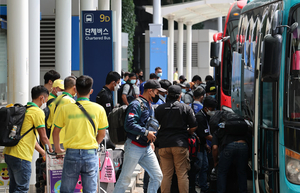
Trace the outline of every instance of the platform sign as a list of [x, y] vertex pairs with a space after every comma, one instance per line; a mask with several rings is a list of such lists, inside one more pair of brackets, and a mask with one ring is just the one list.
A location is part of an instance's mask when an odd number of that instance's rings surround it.
[[113, 70], [113, 44], [112, 11], [82, 11], [81, 17], [82, 29], [83, 60], [83, 74], [88, 75], [92, 77], [94, 81], [93, 87], [94, 91], [90, 98], [91, 101], [95, 101], [97, 95], [105, 84], [106, 77], [108, 73]]
[[162, 69], [162, 75], [161, 79], [168, 79], [168, 38], [166, 37], [150, 37], [150, 73], [154, 73], [156, 67], [161, 67]]

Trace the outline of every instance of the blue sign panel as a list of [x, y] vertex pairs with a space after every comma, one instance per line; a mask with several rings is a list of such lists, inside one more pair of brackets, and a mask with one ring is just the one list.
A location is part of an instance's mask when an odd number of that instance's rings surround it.
[[150, 37], [150, 73], [154, 73], [156, 67], [161, 67], [162, 71], [162, 75], [161, 79], [168, 79], [168, 41], [167, 37]]
[[94, 86], [93, 84], [94, 93], [90, 96], [91, 101], [95, 101], [97, 95], [105, 84], [106, 77], [108, 73], [113, 70], [113, 42], [112, 19], [112, 11], [82, 11], [81, 17], [82, 29], [83, 60], [83, 74], [88, 75], [92, 77], [94, 81]]

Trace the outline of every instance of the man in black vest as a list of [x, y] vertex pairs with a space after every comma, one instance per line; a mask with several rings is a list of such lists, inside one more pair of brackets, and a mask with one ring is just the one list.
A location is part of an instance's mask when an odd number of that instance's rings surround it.
[[112, 72], [109, 72], [106, 78], [106, 83], [102, 90], [99, 92], [96, 98], [96, 102], [101, 105], [105, 109], [107, 117], [114, 107], [113, 100], [112, 91], [116, 91], [119, 89], [120, 79], [121, 78], [119, 73], [114, 71], [110, 71]]

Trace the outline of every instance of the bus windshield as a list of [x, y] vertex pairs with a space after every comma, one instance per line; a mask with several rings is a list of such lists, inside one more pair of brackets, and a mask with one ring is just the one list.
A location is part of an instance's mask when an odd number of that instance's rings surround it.
[[[290, 49], [290, 58], [288, 84], [288, 101], [287, 116], [288, 120], [300, 122], [300, 68], [300, 24], [297, 29], [291, 34]], [[296, 22], [300, 23], [300, 7], [299, 7], [292, 13], [291, 24]]]
[[225, 36], [230, 36], [230, 38], [228, 41], [224, 42], [223, 63], [222, 85], [222, 88], [225, 95], [231, 96], [231, 82], [232, 62], [232, 55], [235, 50], [236, 52], [236, 38], [238, 31], [238, 26], [239, 20], [233, 20], [228, 22]]

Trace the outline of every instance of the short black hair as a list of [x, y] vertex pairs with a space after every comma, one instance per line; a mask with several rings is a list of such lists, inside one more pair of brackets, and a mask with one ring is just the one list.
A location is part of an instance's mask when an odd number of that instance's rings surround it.
[[135, 70], [135, 73], [138, 74], [141, 72], [143, 72], [143, 70], [139, 68]]
[[163, 89], [168, 90], [169, 86], [171, 86], [172, 85], [170, 81], [166, 79], [162, 79], [164, 80], [160, 80], [159, 82], [162, 88], [165, 88]]
[[208, 96], [209, 97], [205, 97], [203, 103], [203, 109], [204, 107], [216, 109], [217, 107], [217, 103], [216, 99], [213, 98]]
[[33, 100], [36, 99], [41, 95], [49, 95], [49, 91], [48, 90], [45, 86], [41, 85], [37, 86], [36, 86], [31, 89], [31, 96]]
[[124, 75], [124, 79], [125, 77], [130, 75], [130, 72], [125, 72]]
[[64, 81], [64, 86], [65, 90], [72, 88], [74, 85], [75, 87], [76, 81], [76, 77], [74, 76], [69, 76], [65, 78]]
[[129, 79], [130, 78], [134, 76], [137, 77], [135, 73], [130, 73], [129, 75]]
[[119, 80], [120, 80], [121, 77], [119, 73], [114, 71], [110, 71], [107, 75], [106, 79], [106, 83], [107, 85], [114, 81], [117, 82]]
[[202, 82], [202, 80], [200, 76], [199, 75], [195, 75], [192, 79], [192, 82], [194, 82], [198, 80]]
[[90, 76], [84, 75], [83, 75], [78, 78], [77, 77], [76, 84], [76, 88], [79, 95], [85, 95], [89, 94], [89, 93], [92, 88], [93, 84], [93, 80]]
[[161, 70], [161, 67], [157, 67], [156, 66], [155, 71], [160, 70]]
[[198, 87], [194, 90], [193, 95], [196, 99], [200, 98], [200, 97], [205, 95], [206, 92], [205, 91], [202, 87]]
[[207, 75], [205, 78], [205, 82], [214, 80], [212, 76], [211, 75]]
[[49, 81], [50, 80], [53, 82], [57, 79], [61, 78], [60, 77], [60, 75], [57, 71], [53, 70], [49, 70], [51, 71], [46, 72], [44, 76], [44, 84], [47, 84]]
[[155, 73], [151, 73], [149, 77], [149, 79], [158, 79], [159, 78]]

